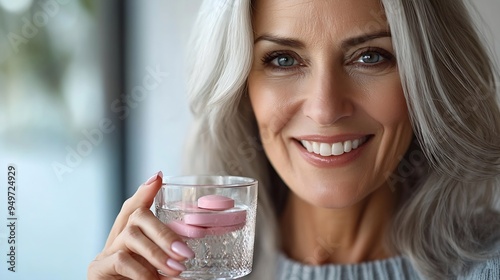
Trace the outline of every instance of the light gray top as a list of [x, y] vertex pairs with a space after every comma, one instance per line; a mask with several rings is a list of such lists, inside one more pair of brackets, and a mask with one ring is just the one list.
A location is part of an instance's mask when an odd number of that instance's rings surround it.
[[[277, 274], [275, 279], [282, 280], [347, 280], [351, 279], [384, 280], [423, 279], [416, 271], [408, 259], [404, 257], [396, 257], [387, 259], [348, 265], [338, 265], [332, 264], [316, 266], [303, 264], [290, 259], [280, 253], [278, 260]], [[488, 280], [493, 279], [500, 280], [500, 256], [476, 265], [471, 269], [469, 274], [459, 278], [461, 279]]]

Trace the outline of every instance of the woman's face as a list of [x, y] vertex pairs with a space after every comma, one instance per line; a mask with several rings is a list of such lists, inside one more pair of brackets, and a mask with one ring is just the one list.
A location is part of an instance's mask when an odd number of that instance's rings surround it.
[[295, 194], [312, 204], [323, 207], [340, 208], [355, 204], [384, 184], [395, 169], [408, 147], [413, 134], [402, 89], [389, 30], [381, 3], [377, 0], [256, 0], [254, 8], [253, 22], [254, 36], [254, 55], [253, 64], [248, 80], [249, 94], [266, 154], [278, 174]]

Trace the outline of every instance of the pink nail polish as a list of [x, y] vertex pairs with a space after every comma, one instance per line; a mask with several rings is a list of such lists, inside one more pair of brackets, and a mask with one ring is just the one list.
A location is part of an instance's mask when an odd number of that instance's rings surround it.
[[195, 255], [193, 251], [184, 243], [180, 241], [175, 241], [175, 242], [171, 244], [171, 247], [172, 251], [184, 257], [189, 258], [193, 258]]
[[172, 259], [168, 259], [166, 263], [169, 267], [175, 270], [180, 271], [185, 271], [186, 269], [186, 267], [182, 264]]
[[145, 183], [145, 185], [148, 185], [154, 182], [156, 179], [164, 177], [163, 176], [163, 175], [161, 171], [158, 172], [147, 180]]

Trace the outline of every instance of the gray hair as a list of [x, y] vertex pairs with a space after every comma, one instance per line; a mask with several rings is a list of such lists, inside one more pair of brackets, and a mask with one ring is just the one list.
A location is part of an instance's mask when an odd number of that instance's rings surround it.
[[421, 165], [428, 164], [430, 167], [411, 196], [397, 214], [393, 229], [394, 244], [397, 249], [409, 257], [419, 271], [428, 278], [443, 279], [463, 275], [473, 263], [483, 261], [499, 251], [496, 243], [500, 236], [500, 217], [496, 208], [499, 196], [500, 152], [500, 113], [496, 97], [497, 92], [493, 64], [484, 48], [472, 19], [464, 2], [455, 0], [399, 0], [382, 0], [390, 26], [400, 74], [410, 115], [419, 146], [426, 159]]
[[[400, 74], [416, 139], [395, 173], [387, 177], [396, 186], [404, 185], [408, 195], [403, 205], [399, 208], [392, 227], [391, 243], [397, 251], [411, 260], [415, 268], [426, 278], [442, 279], [464, 275], [473, 264], [484, 260], [499, 252], [495, 244], [500, 238], [500, 217], [498, 212], [500, 161], [500, 112], [496, 97], [496, 84], [493, 64], [483, 46], [464, 1], [454, 0], [381, 0], [391, 31]], [[229, 174], [253, 177], [259, 180], [259, 197], [254, 272], [250, 275], [254, 279], [267, 279], [274, 268], [277, 249], [277, 218], [284, 189], [265, 156], [259, 140], [255, 119], [246, 92], [246, 81], [253, 59], [253, 36], [251, 24], [251, 0], [209, 0], [203, 2], [192, 36], [189, 68], [188, 92], [194, 119], [193, 129], [187, 147], [186, 172], [193, 173]]]

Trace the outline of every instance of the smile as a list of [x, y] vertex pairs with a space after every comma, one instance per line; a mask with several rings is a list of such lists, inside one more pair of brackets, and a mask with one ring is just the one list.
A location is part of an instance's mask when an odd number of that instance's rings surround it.
[[327, 156], [339, 156], [345, 154], [343, 153], [348, 153], [356, 149], [362, 145], [366, 142], [368, 138], [366, 135], [358, 139], [348, 140], [343, 142], [339, 142], [331, 144], [329, 143], [325, 143], [302, 140], [300, 142], [305, 149], [310, 153], [312, 153], [326, 157]]

